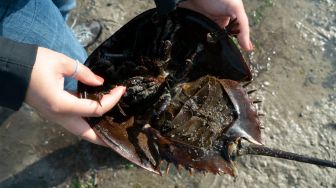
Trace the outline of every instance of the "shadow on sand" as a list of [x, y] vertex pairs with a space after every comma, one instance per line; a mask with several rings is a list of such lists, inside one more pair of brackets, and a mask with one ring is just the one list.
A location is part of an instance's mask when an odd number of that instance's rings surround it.
[[91, 144], [85, 141], [81, 141], [76, 144], [57, 150], [32, 164], [28, 166], [20, 172], [9, 177], [1, 182], [0, 183], [0, 187], [54, 187], [63, 183], [66, 179], [78, 177], [88, 171], [101, 169], [104, 168], [109, 168], [114, 169], [121, 168], [128, 164], [128, 162], [115, 153], [110, 149]]

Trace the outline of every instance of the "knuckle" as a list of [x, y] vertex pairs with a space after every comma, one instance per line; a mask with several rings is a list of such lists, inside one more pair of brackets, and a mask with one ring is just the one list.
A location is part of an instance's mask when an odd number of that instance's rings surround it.
[[50, 109], [51, 112], [54, 113], [60, 113], [62, 111], [60, 105], [56, 104], [51, 104]]
[[94, 113], [95, 118], [96, 117], [100, 117], [103, 116], [103, 112], [100, 110], [96, 110]]

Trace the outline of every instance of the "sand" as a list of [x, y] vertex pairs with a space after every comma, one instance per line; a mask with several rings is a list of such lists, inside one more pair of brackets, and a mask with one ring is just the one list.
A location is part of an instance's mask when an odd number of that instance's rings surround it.
[[[262, 133], [265, 145], [272, 147], [328, 159], [336, 160], [336, 2], [329, 0], [304, 0], [290, 1], [252, 0], [245, 3], [251, 26], [251, 34], [255, 49], [253, 53], [245, 54], [253, 64], [254, 72], [254, 80], [250, 88], [258, 91], [252, 95], [264, 102], [256, 108], [266, 115], [262, 119], [262, 123], [265, 128]], [[311, 165], [264, 157], [248, 156], [237, 159], [238, 171], [238, 177], [235, 179], [227, 175], [206, 175], [195, 173], [191, 176], [185, 170], [178, 174], [174, 167], [168, 175], [157, 176], [135, 166], [108, 149], [85, 142], [67, 132], [61, 127], [43, 119], [31, 108], [24, 106], [21, 110], [10, 116], [0, 127], [0, 187], [132, 187], [136, 188], [147, 187], [237, 187], [336, 187], [336, 170]], [[88, 49], [89, 53], [130, 19], [140, 13], [154, 6], [151, 0], [140, 0], [136, 1], [126, 0], [82, 0], [73, 13], [70, 22], [77, 17], [77, 23], [93, 19], [99, 20], [103, 25], [103, 32], [98, 41]], [[1, 111], [1, 117], [5, 118], [5, 112]]]

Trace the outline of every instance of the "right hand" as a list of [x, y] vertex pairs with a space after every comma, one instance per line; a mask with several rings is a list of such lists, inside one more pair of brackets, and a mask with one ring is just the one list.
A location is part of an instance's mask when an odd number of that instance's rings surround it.
[[242, 0], [189, 0], [179, 3], [179, 7], [187, 8], [201, 13], [208, 17], [217, 23], [222, 28], [226, 27], [231, 19], [237, 18], [237, 21], [239, 24], [238, 28], [240, 32], [237, 37], [239, 43], [241, 47], [245, 50], [249, 51], [253, 50], [253, 46], [251, 40], [250, 42], [249, 29], [248, 18], [244, 9]]

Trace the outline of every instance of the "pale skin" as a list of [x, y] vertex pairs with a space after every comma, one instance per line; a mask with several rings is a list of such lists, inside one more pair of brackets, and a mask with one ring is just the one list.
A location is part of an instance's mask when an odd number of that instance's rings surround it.
[[[96, 101], [88, 99], [81, 99], [74, 95], [64, 90], [64, 77], [70, 76], [74, 73], [76, 65], [76, 61], [62, 54], [39, 46], [30, 81], [26, 95], [25, 102], [33, 107], [44, 117], [62, 126], [67, 130], [75, 135], [82, 137], [84, 139], [96, 144], [105, 145], [98, 137], [82, 117], [94, 117], [101, 116], [115, 106], [125, 92], [126, 87], [119, 86], [111, 90], [109, 94], [105, 94], [100, 101], [101, 105]], [[236, 18], [239, 23], [239, 28], [240, 32], [237, 37], [240, 45], [243, 49], [249, 51], [253, 49], [249, 34], [248, 20], [241, 0], [189, 0], [179, 4], [179, 6], [191, 9], [199, 12], [207, 16], [216, 22], [220, 26], [224, 28], [232, 18]], [[96, 75], [89, 69], [80, 63], [78, 69], [75, 79], [85, 84], [93, 86], [103, 85], [104, 79]]]
[[[109, 94], [105, 94], [100, 101], [101, 105], [96, 101], [87, 99], [81, 99], [64, 90], [64, 77], [72, 75], [74, 73], [76, 65], [76, 61], [64, 55], [39, 46], [36, 59], [33, 69], [29, 86], [27, 92], [25, 101], [40, 112], [42, 116], [56, 123], [61, 125], [70, 132], [96, 144], [104, 145], [87, 123], [82, 117], [93, 117], [100, 116], [112, 108], [119, 100], [125, 92], [125, 87], [121, 86], [112, 89]], [[104, 80], [92, 72], [85, 66], [79, 63], [78, 72], [74, 78], [85, 84], [93, 86], [98, 86], [103, 84]]]
[[253, 50], [253, 46], [250, 40], [249, 31], [248, 18], [245, 11], [242, 0], [188, 0], [180, 3], [179, 6], [193, 10], [199, 12], [208, 17], [214, 21], [223, 28], [228, 25], [230, 19], [238, 18], [236, 19], [239, 24], [238, 28], [240, 32], [237, 37], [238, 41], [240, 45], [244, 50], [249, 51]]

